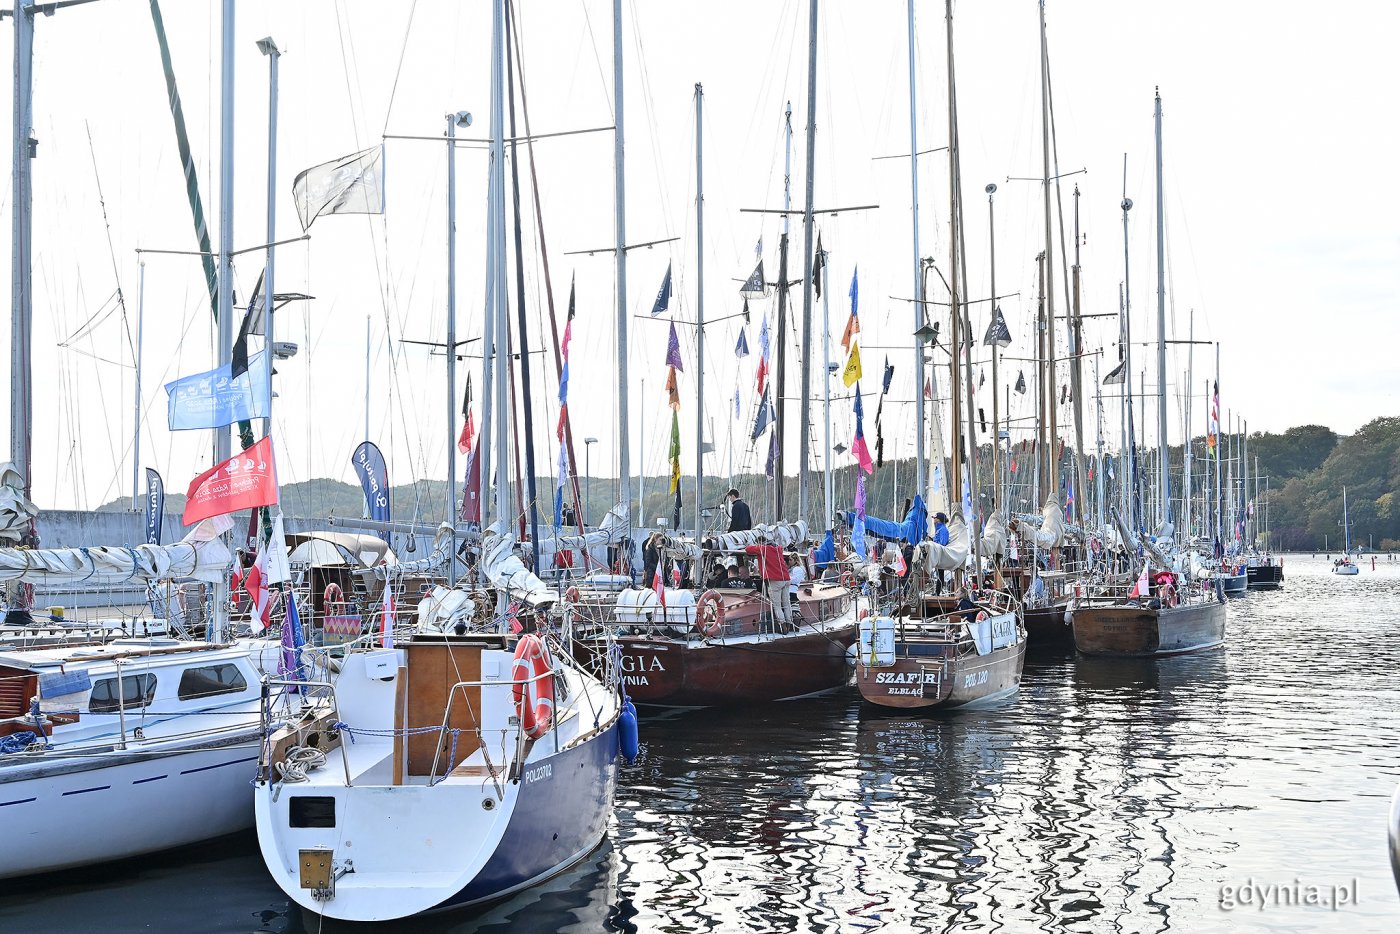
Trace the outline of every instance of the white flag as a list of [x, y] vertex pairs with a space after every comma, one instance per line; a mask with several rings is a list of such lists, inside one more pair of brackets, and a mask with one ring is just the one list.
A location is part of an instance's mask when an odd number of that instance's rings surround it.
[[346, 156], [305, 170], [296, 177], [293, 186], [293, 197], [304, 231], [319, 215], [343, 213], [382, 214], [384, 210], [382, 146]]

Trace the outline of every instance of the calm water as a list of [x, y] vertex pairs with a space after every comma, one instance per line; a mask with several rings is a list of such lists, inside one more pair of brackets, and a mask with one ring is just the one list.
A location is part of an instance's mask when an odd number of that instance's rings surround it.
[[[575, 870], [483, 914], [453, 915], [391, 928], [425, 932], [586, 931], [1332, 931], [1400, 931], [1400, 909], [1385, 853], [1385, 815], [1400, 772], [1400, 562], [1336, 579], [1323, 559], [1294, 558], [1286, 564], [1286, 590], [1232, 600], [1227, 649], [1201, 656], [1140, 662], [1031, 657], [1020, 697], [995, 710], [917, 718], [888, 717], [860, 706], [853, 692], [754, 711], [691, 714], [643, 721], [643, 757], [624, 777], [611, 840]], [[5, 882], [0, 890], [0, 931], [126, 930], [291, 932], [351, 929], [294, 912], [265, 874], [251, 835], [180, 853], [36, 882]], [[1242, 887], [1339, 886], [1356, 895], [1356, 903], [1339, 909], [1275, 904], [1222, 907], [1222, 886]]]

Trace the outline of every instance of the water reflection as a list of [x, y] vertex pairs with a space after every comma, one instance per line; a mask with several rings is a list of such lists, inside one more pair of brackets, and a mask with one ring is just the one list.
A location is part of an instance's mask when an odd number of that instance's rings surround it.
[[[564, 931], [1148, 931], [1392, 929], [1398, 907], [1383, 848], [1387, 802], [1400, 776], [1395, 750], [1400, 739], [1400, 567], [1335, 579], [1320, 559], [1288, 562], [1286, 589], [1231, 600], [1228, 644], [1221, 651], [1156, 660], [1032, 656], [1018, 697], [995, 709], [904, 717], [861, 705], [854, 692], [739, 711], [691, 713], [643, 720], [643, 757], [624, 777], [610, 843], [558, 879], [486, 910], [392, 925], [396, 932]], [[149, 929], [291, 932], [350, 929], [293, 913], [264, 873], [251, 837], [188, 858], [161, 857], [130, 868], [94, 870], [0, 894], [0, 930]], [[1224, 912], [1220, 886], [1293, 882], [1325, 885], [1356, 882], [1361, 904], [1343, 915], [1296, 905]]]

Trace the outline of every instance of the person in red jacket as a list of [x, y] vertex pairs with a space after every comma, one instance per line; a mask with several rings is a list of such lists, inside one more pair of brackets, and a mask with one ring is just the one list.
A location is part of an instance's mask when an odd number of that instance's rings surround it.
[[775, 619], [783, 624], [785, 628], [791, 625], [791, 608], [788, 598], [788, 590], [790, 582], [789, 573], [781, 547], [769, 544], [745, 546], [744, 552], [758, 556], [759, 569], [765, 592], [773, 608]]

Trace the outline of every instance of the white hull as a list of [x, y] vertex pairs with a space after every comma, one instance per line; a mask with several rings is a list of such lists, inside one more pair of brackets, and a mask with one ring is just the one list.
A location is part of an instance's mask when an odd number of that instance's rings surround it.
[[[0, 848], [0, 879], [111, 861], [184, 845], [246, 829], [252, 825], [252, 786], [258, 751], [257, 726], [231, 731], [221, 746], [211, 737], [201, 737], [198, 749], [156, 751], [167, 744], [132, 744], [128, 750], [25, 769], [12, 766], [0, 779], [0, 820], [5, 828], [6, 845]], [[30, 779], [8, 773], [22, 770], [39, 773]]]

